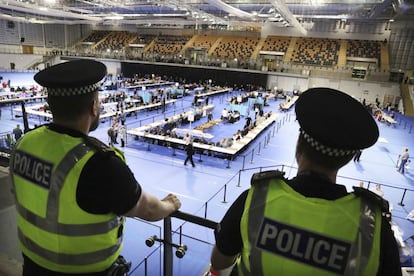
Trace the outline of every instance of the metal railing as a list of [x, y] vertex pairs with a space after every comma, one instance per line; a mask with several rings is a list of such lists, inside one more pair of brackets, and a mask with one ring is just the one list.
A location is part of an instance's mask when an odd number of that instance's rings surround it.
[[[210, 197], [196, 213], [200, 211], [205, 212], [203, 217], [178, 211], [174, 213], [169, 217], [165, 218], [163, 222], [163, 238], [152, 236], [147, 239], [146, 244], [150, 246], [154, 244], [157, 240], [163, 247], [163, 258], [162, 262], [163, 266], [163, 276], [173, 276], [173, 248], [177, 249], [175, 254], [179, 259], [183, 258], [187, 250], [187, 246], [182, 244], [181, 239], [183, 235], [182, 230], [182, 223], [178, 228], [178, 230], [172, 230], [171, 225], [171, 219], [175, 218], [199, 225], [200, 226], [210, 229], [217, 229], [218, 223], [207, 218], [208, 203], [219, 197], [221, 192], [223, 194], [221, 203], [227, 203], [226, 198], [227, 186], [236, 179], [236, 187], [242, 187], [241, 179], [249, 179], [249, 177], [242, 177], [243, 174], [247, 174], [251, 175], [256, 172], [259, 172], [278, 169], [284, 172], [290, 171], [290, 175], [295, 174], [298, 168], [285, 165], [276, 165], [278, 166], [254, 167], [256, 168], [241, 169], [228, 180], [214, 195]], [[403, 206], [405, 205], [404, 201], [407, 193], [408, 192], [414, 195], [414, 189], [404, 188], [399, 187], [383, 183], [380, 183], [364, 179], [360, 179], [342, 176], [338, 175], [337, 178], [339, 183], [351, 183], [356, 184], [362, 181], [367, 184], [367, 188], [369, 189], [371, 185], [379, 184], [384, 187], [401, 191], [400, 198], [398, 201], [398, 205]], [[172, 235], [178, 232], [179, 236], [179, 243], [172, 243]], [[206, 261], [206, 267], [208, 267], [208, 263]]]

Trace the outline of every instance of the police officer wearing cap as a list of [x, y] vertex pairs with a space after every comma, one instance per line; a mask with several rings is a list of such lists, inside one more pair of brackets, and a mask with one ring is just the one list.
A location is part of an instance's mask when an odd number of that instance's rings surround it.
[[19, 140], [11, 158], [10, 168], [16, 198], [18, 237], [24, 260], [23, 275], [124, 275], [131, 266], [121, 255], [123, 231], [125, 216], [136, 217], [151, 221], [163, 219], [182, 205], [175, 195], [170, 194], [161, 200], [144, 192], [126, 163], [122, 152], [108, 146], [88, 134], [98, 127], [100, 107], [98, 96], [101, 81], [107, 73], [105, 64], [92, 60], [75, 60], [53, 66], [37, 73], [34, 78], [39, 84], [47, 89], [48, 101], [53, 117], [53, 123], [41, 126], [32, 130]]
[[212, 275], [345, 275], [401, 275], [398, 248], [389, 221], [387, 202], [368, 190], [354, 186], [354, 192], [348, 193], [345, 186], [336, 184], [337, 171], [349, 162], [357, 151], [371, 146], [376, 142], [379, 135], [378, 127], [372, 117], [360, 103], [345, 93], [330, 88], [312, 88], [303, 93], [296, 103], [295, 109], [300, 128], [295, 155], [298, 166], [298, 172], [295, 178], [285, 179], [281, 171], [269, 171], [253, 174], [251, 181], [251, 188], [241, 194], [228, 210], [216, 231], [216, 244], [212, 251], [210, 271]]

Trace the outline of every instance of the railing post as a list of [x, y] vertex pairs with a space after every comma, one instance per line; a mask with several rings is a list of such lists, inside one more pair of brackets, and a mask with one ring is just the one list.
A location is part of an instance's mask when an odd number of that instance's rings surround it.
[[224, 195], [222, 203], [227, 203], [226, 198], [227, 184], [225, 184], [224, 189]]
[[252, 154], [250, 163], [252, 164], [253, 163], [254, 149], [252, 149]]
[[147, 276], [148, 274], [148, 270], [147, 257], [145, 257], [144, 260], [144, 275]]
[[405, 205], [403, 202], [407, 189], [404, 189], [404, 192], [400, 202], [399, 201], [398, 205], [402, 206], [406, 206]]
[[246, 168], [245, 167], [245, 161], [246, 157], [244, 154], [243, 156], [242, 169]]
[[172, 243], [171, 222], [171, 217], [168, 217], [164, 218], [164, 230], [163, 228], [164, 236], [164, 243], [163, 241], [164, 247], [164, 255], [163, 266], [164, 276], [171, 276], [173, 275], [172, 270], [173, 272], [173, 262], [172, 247]]
[[227, 169], [231, 168], [230, 165], [230, 160], [231, 162], [230, 157], [230, 155], [227, 159], [227, 164], [226, 168], [229, 168]]
[[208, 201], [207, 203], [206, 201], [205, 206], [204, 218], [207, 218], [207, 209]]

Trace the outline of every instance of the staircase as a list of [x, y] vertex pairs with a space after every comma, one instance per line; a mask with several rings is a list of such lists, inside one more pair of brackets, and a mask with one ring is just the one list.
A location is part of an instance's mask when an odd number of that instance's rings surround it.
[[263, 45], [266, 40], [266, 37], [262, 37], [258, 43], [255, 49], [252, 54], [251, 58], [254, 59], [256, 59], [258, 56]]
[[347, 40], [341, 40], [340, 43], [340, 48], [338, 52], [338, 66], [343, 67], [347, 66], [346, 65], [346, 61], [347, 49], [348, 44]]
[[292, 37], [290, 44], [284, 56], [283, 62], [290, 62], [293, 56], [294, 51], [296, 46], [297, 39], [296, 37]]

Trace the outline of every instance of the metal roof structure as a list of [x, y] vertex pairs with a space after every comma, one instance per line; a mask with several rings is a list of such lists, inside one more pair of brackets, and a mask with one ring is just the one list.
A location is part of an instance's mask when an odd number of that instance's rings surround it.
[[131, 25], [141, 27], [146, 26], [192, 28], [196, 25], [206, 25], [212, 28], [230, 29], [236, 26], [259, 28], [266, 24], [273, 24], [278, 27], [295, 28], [304, 33], [312, 27], [315, 21], [332, 22], [347, 22], [358, 21], [383, 22], [397, 20], [414, 20], [414, 0], [343, 0], [219, 0], [0, 0], [0, 19], [11, 21], [42, 24], [83, 24], [106, 25]]

